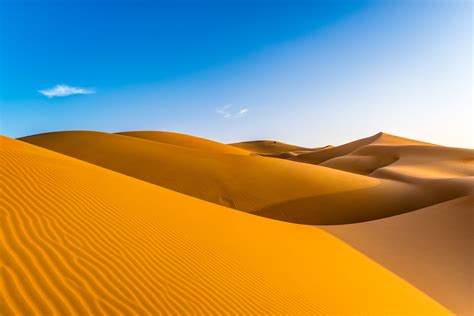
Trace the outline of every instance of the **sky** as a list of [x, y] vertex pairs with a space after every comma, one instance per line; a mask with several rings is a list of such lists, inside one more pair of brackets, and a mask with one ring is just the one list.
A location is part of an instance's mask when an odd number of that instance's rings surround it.
[[472, 2], [455, 0], [300, 1], [238, 0], [207, 1], [83, 0], [0, 0], [0, 133], [11, 138], [58, 130], [93, 130], [111, 132], [134, 130], [162, 130], [179, 132], [226, 142], [261, 139], [272, 139], [305, 146], [337, 145], [382, 131], [400, 136], [456, 147], [474, 147], [473, 110]]

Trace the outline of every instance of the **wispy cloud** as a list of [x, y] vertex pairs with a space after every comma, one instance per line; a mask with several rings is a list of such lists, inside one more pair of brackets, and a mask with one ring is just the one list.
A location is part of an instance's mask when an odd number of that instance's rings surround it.
[[243, 108], [237, 111], [233, 111], [232, 109], [232, 105], [231, 104], [227, 104], [222, 107], [217, 109], [216, 112], [221, 115], [225, 118], [237, 118], [242, 116], [246, 114], [249, 110], [248, 108]]
[[57, 97], [62, 97], [79, 94], [91, 94], [95, 93], [95, 90], [86, 88], [76, 87], [60, 84], [62, 85], [57, 85], [52, 88], [41, 90], [38, 92], [50, 98]]

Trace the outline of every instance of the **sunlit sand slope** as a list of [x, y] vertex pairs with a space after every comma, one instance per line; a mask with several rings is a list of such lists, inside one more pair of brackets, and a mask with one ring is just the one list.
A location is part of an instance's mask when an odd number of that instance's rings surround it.
[[261, 154], [272, 154], [284, 152], [301, 151], [309, 150], [309, 148], [302, 147], [288, 144], [282, 142], [267, 140], [259, 140], [257, 141], [250, 141], [228, 144], [234, 147], [239, 148], [246, 150], [250, 152]]
[[[463, 195], [462, 189], [445, 191], [443, 186], [420, 187], [394, 181], [373, 178], [309, 164], [305, 164], [279, 159], [256, 156], [221, 154], [120, 135], [95, 132], [59, 132], [30, 136], [21, 139], [27, 142], [43, 147], [158, 185], [208, 201], [240, 210], [287, 221], [310, 224], [327, 224], [350, 223], [386, 217], [448, 200]], [[463, 187], [460, 183], [455, 187]]]
[[272, 204], [308, 196], [328, 194], [373, 187], [381, 181], [328, 168], [256, 156], [218, 154], [120, 135], [95, 132], [59, 132], [32, 136], [21, 139], [27, 142], [63, 153], [67, 155], [165, 187], [212, 202], [251, 212]]
[[473, 300], [473, 267], [474, 231], [473, 227], [474, 209], [474, 196], [471, 195], [416, 211], [384, 219], [363, 223], [347, 225], [324, 226], [320, 227], [347, 242], [376, 261], [403, 278], [443, 304], [458, 315], [473, 315], [474, 311]]
[[202, 138], [173, 132], [153, 131], [131, 131], [129, 132], [125, 132], [117, 133], [118, 135], [122, 135], [134, 137], [165, 143], [212, 152], [219, 153], [249, 155], [248, 151], [214, 141]]
[[361, 174], [367, 174], [375, 177], [392, 179], [409, 182], [418, 179], [454, 178], [468, 176], [474, 176], [474, 150], [470, 149], [454, 148], [440, 146], [426, 145], [377, 145], [364, 146], [347, 155], [334, 158], [320, 164], [329, 167]]
[[474, 150], [470, 149], [444, 147], [381, 133], [379, 134], [330, 149], [301, 154], [290, 158], [292, 160], [320, 165], [346, 171], [375, 177], [391, 179], [408, 182], [425, 179], [455, 178], [469, 176], [474, 176]]
[[340, 146], [329, 147], [324, 150], [320, 150], [313, 152], [303, 153], [292, 158], [292, 160], [314, 164], [320, 164], [331, 159], [341, 156], [347, 155], [359, 149], [369, 145], [425, 145], [429, 146], [430, 144], [414, 140], [404, 138], [384, 133], [378, 133], [378, 134], [351, 142]]
[[316, 228], [275, 221], [247, 214], [196, 199], [19, 141], [1, 138], [2, 189], [1, 193], [2, 229], [2, 298], [1, 315], [144, 314], [261, 314], [353, 315], [357, 314], [408, 315], [446, 315], [448, 311], [423, 293], [337, 239]]

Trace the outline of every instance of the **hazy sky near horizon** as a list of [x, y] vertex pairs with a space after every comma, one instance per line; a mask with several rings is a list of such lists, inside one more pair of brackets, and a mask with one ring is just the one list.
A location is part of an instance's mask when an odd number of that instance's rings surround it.
[[274, 139], [307, 146], [339, 144], [383, 131], [392, 134], [450, 146], [473, 147], [473, 124], [472, 1], [413, 0], [389, 1], [156, 1], [0, 0], [0, 71], [0, 134], [14, 137], [59, 130], [95, 130], [112, 132], [131, 130], [165, 130], [185, 133], [225, 142], [256, 139]]

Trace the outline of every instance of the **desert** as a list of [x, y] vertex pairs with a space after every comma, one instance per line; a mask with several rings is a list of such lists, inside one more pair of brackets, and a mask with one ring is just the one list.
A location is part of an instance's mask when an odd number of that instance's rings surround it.
[[277, 316], [474, 316], [474, 111], [473, 22], [474, 0], [453, 0], [0, 0], [0, 316]]
[[[474, 150], [451, 148], [409, 140], [382, 133], [345, 145], [311, 149], [274, 142], [252, 142], [251, 146], [229, 145], [181, 134], [164, 132], [130, 132], [114, 134], [84, 131], [72, 131], [34, 135], [16, 140], [5, 137], [1, 139], [2, 168], [3, 258], [3, 314], [144, 314], [153, 313], [188, 314], [346, 314], [358, 313], [438, 315], [468, 315], [472, 307], [472, 233]], [[264, 155], [288, 149], [293, 154], [270, 157]]]

